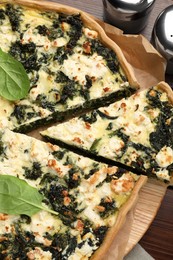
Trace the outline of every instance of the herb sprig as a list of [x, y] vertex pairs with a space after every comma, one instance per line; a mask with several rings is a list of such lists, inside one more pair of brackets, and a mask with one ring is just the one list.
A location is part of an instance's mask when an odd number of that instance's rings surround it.
[[22, 64], [11, 56], [10, 54], [3, 52], [1, 48], [0, 51], [0, 80], [1, 78], [0, 85], [0, 96], [10, 101], [19, 100], [25, 97], [28, 93], [30, 86], [30, 82], [27, 74]]
[[60, 215], [56, 212], [48, 208], [43, 206], [42, 202], [44, 198], [45, 197], [41, 194], [40, 194], [38, 190], [27, 183], [26, 181], [10, 175], [0, 175], [0, 212], [2, 213], [14, 215], [18, 215], [23, 214], [31, 217], [31, 216], [35, 214], [41, 210], [44, 210], [51, 213], [55, 215]]

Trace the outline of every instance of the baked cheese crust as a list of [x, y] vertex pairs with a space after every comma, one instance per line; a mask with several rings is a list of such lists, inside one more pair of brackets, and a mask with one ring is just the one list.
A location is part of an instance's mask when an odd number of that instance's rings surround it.
[[[32, 1], [4, 1], [9, 3], [0, 5], [0, 35], [1, 49], [5, 52], [9, 53], [16, 59], [22, 63], [30, 79], [30, 90], [26, 98], [13, 102], [0, 98], [0, 127], [18, 131], [26, 132], [37, 126], [42, 125], [54, 120], [63, 120], [81, 109], [97, 107], [103, 102], [110, 102], [125, 95], [126, 97], [136, 90], [137, 84], [130, 75], [130, 71], [120, 50], [116, 44], [109, 40], [105, 44], [102, 38], [108, 39], [99, 25], [89, 17], [78, 10], [72, 9], [70, 14], [67, 8], [51, 3], [40, 3]], [[35, 3], [36, 9], [31, 8]], [[56, 10], [43, 10], [51, 8]], [[90, 27], [92, 23], [94, 30]]]
[[[31, 137], [6, 130], [0, 133], [1, 138], [0, 161], [0, 176], [4, 174], [11, 175], [24, 180], [30, 185], [38, 190], [45, 198], [43, 204], [51, 209], [58, 212], [58, 216], [52, 214], [42, 210], [31, 217], [24, 215], [17, 216], [0, 213], [0, 259], [66, 259], [89, 259], [102, 244], [107, 235], [111, 236], [116, 233], [123, 223], [126, 214], [135, 200], [137, 192], [147, 179], [138, 176], [132, 173], [117, 167], [110, 167], [105, 164], [99, 163], [86, 157], [83, 157], [54, 145], [40, 141]], [[112, 242], [108, 239], [107, 248]]]
[[173, 172], [173, 107], [171, 98], [168, 97], [172, 95], [172, 90], [167, 91], [168, 87], [165, 83], [160, 83], [160, 85], [138, 92], [127, 99], [125, 98], [120, 101], [113, 103], [107, 107], [103, 107], [81, 116], [71, 119], [71, 120], [53, 127], [49, 128], [41, 133], [42, 135], [50, 138], [53, 140], [59, 140], [70, 145], [81, 148], [90, 152], [132, 167], [140, 171], [146, 172], [148, 176], [157, 176], [159, 179], [170, 182]]

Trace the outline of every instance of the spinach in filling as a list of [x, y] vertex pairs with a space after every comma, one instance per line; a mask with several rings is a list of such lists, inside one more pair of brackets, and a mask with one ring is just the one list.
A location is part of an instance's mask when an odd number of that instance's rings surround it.
[[115, 201], [113, 200], [109, 200], [106, 198], [102, 198], [100, 203], [99, 205], [103, 210], [100, 212], [99, 213], [102, 218], [106, 218], [113, 214], [117, 210]]
[[108, 227], [104, 226], [101, 226], [99, 227], [94, 230], [94, 234], [96, 237], [98, 242], [97, 243], [98, 246], [102, 245], [100, 244], [102, 243], [107, 231], [108, 231]]
[[57, 61], [59, 64], [63, 64], [64, 60], [68, 59], [68, 55], [72, 55], [72, 53], [73, 53], [71, 49], [67, 49], [66, 46], [64, 46], [57, 48], [57, 49], [53, 59]]
[[11, 27], [13, 31], [19, 31], [20, 27], [20, 24], [22, 12], [20, 8], [20, 7], [15, 8], [13, 5], [9, 4], [6, 5], [6, 10], [5, 12], [8, 17], [10, 21]]
[[149, 106], [145, 109], [150, 109], [150, 106], [155, 108], [159, 108], [160, 112], [157, 118], [155, 119], [156, 129], [155, 131], [151, 133], [149, 139], [152, 146], [156, 151], [160, 151], [164, 146], [167, 146], [173, 148], [173, 108], [169, 102], [167, 101], [162, 101], [161, 98], [162, 92], [159, 91], [154, 89], [151, 89], [147, 94], [146, 96], [148, 99]]
[[65, 155], [66, 151], [65, 153], [65, 150], [61, 150], [59, 151], [55, 151], [52, 153], [55, 158], [59, 160], [62, 160]]
[[96, 122], [97, 120], [97, 113], [95, 110], [90, 113], [85, 114], [79, 117], [80, 118], [85, 122], [90, 123], [91, 124]]
[[44, 25], [40, 25], [35, 28], [37, 29], [39, 34], [45, 36], [47, 36], [50, 41], [52, 41], [56, 39], [64, 36], [64, 32], [63, 31], [60, 27], [55, 27], [57, 28], [53, 27], [55, 26], [55, 24], [54, 22], [54, 26], [53, 26], [49, 28]]
[[167, 146], [173, 148], [173, 120], [172, 118], [171, 123], [172, 124], [168, 125], [165, 123], [165, 119], [161, 114], [160, 116], [160, 120], [158, 120], [158, 122], [157, 126], [156, 131], [151, 133], [150, 136], [150, 142], [152, 146], [156, 151], [160, 151], [164, 146]]
[[97, 153], [98, 146], [101, 140], [101, 138], [97, 138], [99, 139], [95, 139], [90, 148], [90, 151], [94, 152], [92, 153]]
[[54, 181], [56, 179], [46, 175], [46, 180], [44, 177], [44, 181], [45, 183], [45, 179], [47, 184], [40, 190], [42, 194], [43, 193], [47, 200], [47, 202], [53, 209], [54, 210], [60, 213], [59, 217], [65, 225], [69, 226], [77, 219], [77, 215], [79, 212], [77, 209], [77, 203], [72, 195], [69, 194], [69, 189], [63, 182], [58, 179], [57, 178], [57, 182]]
[[11, 115], [9, 116], [12, 117], [16, 118], [18, 124], [20, 124], [27, 120], [32, 118], [35, 117], [40, 116], [40, 114], [38, 112], [34, 111], [33, 107], [26, 105], [15, 105], [14, 109]]
[[96, 163], [93, 164], [93, 169], [90, 170], [89, 173], [84, 175], [84, 178], [87, 179], [88, 179], [95, 173], [99, 170], [98, 164]]
[[61, 91], [60, 98], [59, 102], [64, 104], [65, 102], [66, 104], [67, 99], [71, 99], [71, 100], [75, 97], [78, 92], [79, 87], [80, 88], [77, 83], [73, 80], [72, 80], [63, 73], [64, 72], [59, 71], [57, 74], [55, 81], [55, 82], [60, 83], [61, 87]]
[[121, 177], [122, 177], [123, 174], [127, 173], [127, 170], [126, 170], [122, 168], [118, 167], [118, 169], [115, 173], [110, 175], [108, 173], [106, 179], [105, 178], [105, 182], [111, 182], [112, 180], [119, 179]]
[[[70, 29], [67, 33], [67, 34], [70, 38], [66, 46], [64, 46], [57, 48], [56, 54], [54, 56], [54, 60], [56, 60], [61, 64], [63, 64], [64, 60], [65, 60], [69, 57], [68, 56], [73, 54], [73, 49], [75, 48], [78, 41], [82, 35], [82, 30], [83, 24], [81, 18], [80, 20], [80, 15], [64, 16], [66, 15], [60, 14], [59, 19], [59, 21], [60, 23], [65, 22], [69, 24], [70, 24]], [[56, 26], [56, 23], [54, 23], [54, 26]]]
[[2, 23], [4, 22], [2, 21], [1, 20], [5, 20], [5, 11], [2, 9], [0, 9], [0, 21]]
[[36, 180], [41, 177], [43, 173], [41, 169], [41, 164], [38, 162], [33, 162], [33, 163], [32, 167], [24, 167], [25, 172], [24, 175], [26, 178], [26, 179], [35, 180]]
[[[15, 223], [14, 224], [14, 233], [4, 234], [4, 239], [5, 240], [1, 241], [0, 248], [0, 259], [6, 259], [6, 257], [13, 260], [20, 259], [18, 260], [28, 259], [27, 253], [28, 255], [28, 253], [36, 248], [39, 248], [46, 252], [47, 251], [48, 251], [53, 254], [52, 255], [52, 259], [60, 259], [58, 260], [67, 259], [65, 257], [73, 252], [77, 244], [76, 239], [76, 238], [71, 236], [69, 232], [61, 233], [56, 233], [53, 235], [48, 234], [50, 235], [45, 234], [45, 238], [46, 238], [52, 242], [51, 246], [47, 246], [43, 244], [36, 241], [33, 232], [23, 231], [22, 226], [23, 223], [25, 222], [23, 217], [21, 217], [21, 220]], [[67, 248], [67, 252], [65, 256], [62, 255], [63, 251]]]
[[106, 114], [99, 110], [97, 110], [98, 115], [102, 118], [111, 119], [109, 120], [114, 120], [118, 118], [118, 116], [110, 116]]
[[48, 100], [48, 96], [44, 94], [39, 94], [36, 99], [35, 103], [40, 107], [45, 108], [43, 109], [48, 109], [49, 111], [54, 112], [55, 110], [55, 102], [50, 101]]
[[[95, 40], [91, 40], [91, 47], [92, 53], [96, 52], [97, 53], [105, 59], [107, 63], [107, 65], [109, 68], [113, 73], [117, 73], [119, 71], [120, 67], [119, 62], [117, 58], [115, 53], [111, 50], [102, 45], [102, 43], [97, 40], [93, 39]], [[126, 80], [124, 77], [124, 81]]]
[[12, 43], [9, 53], [16, 59], [21, 62], [25, 69], [27, 73], [29, 73], [33, 71], [37, 71], [40, 69], [41, 65], [41, 64], [38, 63], [37, 58], [37, 52], [35, 43], [32, 42], [23, 44], [19, 41], [15, 41], [17, 42]]
[[82, 36], [82, 32], [83, 22], [82, 22], [80, 14], [76, 14], [78, 15], [73, 15], [64, 17], [63, 15], [60, 15], [59, 20], [60, 18], [60, 22], [66, 22], [72, 26], [68, 32], [69, 37], [70, 35], [70, 39], [66, 47], [71, 50], [76, 46], [77, 42], [80, 38]]
[[76, 85], [75, 81], [71, 80], [68, 80], [64, 85], [61, 93], [61, 97], [60, 102], [63, 103], [67, 101], [67, 99], [71, 99], [72, 100], [75, 95], [76, 97], [77, 88], [76, 90]]
[[76, 188], [78, 187], [81, 181], [81, 176], [80, 169], [77, 169], [74, 167], [70, 169], [68, 173], [68, 175], [65, 179], [67, 184], [69, 188], [69, 189]]

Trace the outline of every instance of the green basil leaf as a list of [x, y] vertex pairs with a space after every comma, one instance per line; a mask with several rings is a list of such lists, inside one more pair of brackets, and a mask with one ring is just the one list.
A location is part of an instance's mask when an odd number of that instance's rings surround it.
[[23, 214], [30, 216], [34, 215], [35, 214], [41, 210], [44, 210], [56, 215], [58, 215], [58, 212], [56, 212], [47, 208], [42, 205], [42, 200], [44, 199], [43, 195], [40, 194], [37, 189], [31, 186], [25, 181], [13, 176], [7, 175], [0, 175], [0, 212], [3, 213], [14, 215], [18, 215]]
[[0, 95], [4, 98], [8, 100], [18, 100], [24, 98], [28, 93], [30, 86], [30, 82], [27, 74], [22, 64], [11, 56], [11, 55], [4, 52], [0, 49], [0, 81], [1, 79], [0, 88]]

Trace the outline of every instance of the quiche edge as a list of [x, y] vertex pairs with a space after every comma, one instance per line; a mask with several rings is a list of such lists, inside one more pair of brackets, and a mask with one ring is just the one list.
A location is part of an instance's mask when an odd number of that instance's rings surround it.
[[139, 195], [139, 193], [142, 188], [146, 183], [148, 178], [147, 177], [142, 175], [143, 176], [140, 176], [129, 198], [125, 204], [124, 204], [120, 210], [116, 221], [113, 227], [110, 228], [105, 237], [102, 244], [95, 252], [91, 258], [91, 260], [97, 260], [102, 259], [102, 258], [108, 251], [115, 238], [117, 234], [123, 226], [126, 220], [127, 216], [127, 215], [135, 206], [137, 202]]

